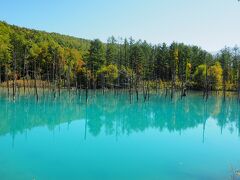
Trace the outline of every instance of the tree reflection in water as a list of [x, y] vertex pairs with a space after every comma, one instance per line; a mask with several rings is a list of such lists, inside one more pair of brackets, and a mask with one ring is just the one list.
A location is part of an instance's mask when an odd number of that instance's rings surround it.
[[190, 93], [188, 97], [181, 99], [177, 95], [173, 101], [160, 95], [152, 95], [149, 101], [133, 101], [133, 103], [129, 103], [128, 93], [122, 91], [118, 93], [110, 92], [104, 93], [96, 91], [90, 93], [88, 104], [85, 103], [84, 92], [80, 96], [73, 93], [70, 97], [64, 91], [61, 97], [54, 100], [51, 93], [41, 97], [38, 103], [33, 96], [20, 96], [16, 102], [9, 100], [3, 92], [0, 99], [0, 136], [10, 133], [13, 137], [18, 133], [23, 133], [35, 127], [42, 126], [46, 126], [51, 130], [63, 123], [70, 123], [76, 120], [85, 120], [85, 139], [88, 133], [94, 136], [98, 136], [102, 130], [105, 134], [113, 135], [130, 134], [134, 132], [139, 132], [151, 128], [157, 129], [160, 131], [166, 129], [170, 132], [181, 132], [189, 128], [193, 128], [202, 125], [203, 129], [203, 143], [206, 123], [209, 118], [214, 118], [221, 132], [227, 127], [232, 132], [237, 129], [240, 134], [239, 105], [234, 98], [229, 97], [225, 103], [221, 96], [211, 96], [207, 102], [202, 99], [201, 94], [195, 93]]

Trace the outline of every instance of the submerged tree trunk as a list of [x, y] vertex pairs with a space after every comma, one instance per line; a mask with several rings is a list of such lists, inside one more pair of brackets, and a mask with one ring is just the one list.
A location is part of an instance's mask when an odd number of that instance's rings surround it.
[[183, 66], [185, 65], [182, 65], [182, 69], [181, 80], [181, 98], [185, 97], [186, 95], [186, 79], [187, 75], [186, 72], [186, 68], [185, 71], [185, 79], [184, 77], [184, 72], [183, 74], [184, 70]]
[[184, 83], [182, 78], [181, 83], [181, 99], [185, 96], [186, 96], [184, 89]]
[[56, 76], [55, 71], [56, 67], [55, 69], [56, 63], [56, 55], [54, 51], [54, 60], [53, 58], [54, 62], [53, 60], [52, 74], [53, 88], [53, 92], [54, 100], [56, 97], [56, 82], [55, 78]]
[[76, 96], [78, 93], [78, 82], [76, 77], [75, 86]]
[[28, 93], [29, 95], [30, 89], [29, 91], [30, 86], [29, 88], [30, 84], [29, 86], [29, 79], [28, 81], [29, 75], [28, 69], [27, 67], [26, 74], [26, 80]]
[[39, 99], [38, 95], [37, 82], [37, 71], [36, 64], [36, 60], [34, 60], [34, 82], [35, 94], [37, 102]]
[[58, 86], [58, 95], [60, 98], [61, 92], [61, 68], [60, 63], [60, 59], [58, 56], [57, 61], [57, 65], [58, 63], [57, 67], [57, 71], [58, 77], [57, 76], [58, 82], [58, 84], [57, 82]]
[[59, 77], [58, 82], [58, 94], [60, 98], [61, 95], [61, 81]]
[[5, 74], [7, 75], [5, 75], [7, 83], [7, 92], [9, 98], [10, 89], [9, 88], [9, 83], [8, 70], [7, 65], [5, 65]]
[[206, 97], [205, 98], [207, 102], [209, 94], [208, 90], [209, 92], [209, 87], [208, 74], [208, 66], [206, 63], [206, 88], [205, 86], [206, 90], [206, 94], [205, 95]]
[[129, 88], [129, 92], [130, 104], [132, 102], [132, 98], [133, 84], [133, 74], [132, 72], [132, 76], [129, 81], [130, 82], [129, 85], [130, 86]]
[[15, 101], [16, 96], [15, 98], [16, 94], [16, 55], [14, 51], [13, 54], [13, 68], [14, 66], [13, 75], [13, 82], [12, 86], [13, 92], [13, 100]]
[[171, 99], [173, 99], [174, 90], [175, 82], [175, 74], [174, 72], [172, 76], [171, 89]]
[[42, 85], [42, 90], [43, 92], [42, 93], [44, 97], [45, 95], [45, 78], [43, 76], [42, 79], [43, 80], [44, 80], [44, 81], [42, 81], [41, 85]]
[[85, 89], [86, 97], [86, 104], [88, 101], [88, 83], [89, 85], [88, 80], [88, 73], [86, 69], [86, 85]]
[[136, 96], [137, 102], [139, 100], [139, 96], [138, 87], [138, 82], [136, 80], [135, 87]]
[[60, 98], [61, 92], [61, 78], [59, 70], [60, 71], [58, 68], [58, 95]]
[[144, 81], [142, 86], [143, 88], [143, 94], [144, 102], [145, 102], [147, 97], [147, 93], [145, 89], [145, 83]]
[[237, 89], [238, 93], [238, 101], [240, 104], [240, 69], [238, 67], [238, 79], [237, 77], [238, 81], [238, 91]]
[[47, 80], [46, 84], [47, 84], [48, 91], [49, 93], [50, 85], [50, 76], [49, 78], [50, 74], [48, 66], [47, 69]]
[[224, 101], [225, 103], [226, 97], [226, 78], [224, 74], [223, 81], [223, 91]]
[[2, 63], [0, 61], [0, 86], [1, 88], [2, 78]]
[[78, 81], [78, 76], [77, 69], [75, 69], [75, 86], [76, 96], [78, 93], [79, 88]]
[[26, 55], [26, 47], [25, 49], [23, 61], [23, 82], [24, 94], [25, 96], [26, 90], [25, 78], [26, 76], [26, 63], [25, 65], [26, 61], [25, 63]]
[[150, 89], [149, 80], [147, 83], [147, 97], [149, 101], [150, 98]]
[[70, 67], [68, 67], [67, 79], [68, 87], [68, 91], [70, 97]]

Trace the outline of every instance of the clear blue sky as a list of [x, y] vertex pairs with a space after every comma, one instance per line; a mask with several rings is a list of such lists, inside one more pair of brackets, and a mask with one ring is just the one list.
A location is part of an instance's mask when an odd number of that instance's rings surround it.
[[155, 44], [164, 42], [169, 43], [173, 41], [197, 45], [209, 51], [216, 51], [226, 46], [233, 46], [240, 43], [240, 3], [235, 0], [2, 0], [0, 4], [0, 19], [12, 24], [51, 32], [55, 32], [90, 39], [99, 38], [105, 42], [109, 36], [113, 35], [117, 37], [128, 37], [132, 36], [135, 39], [142, 39]]

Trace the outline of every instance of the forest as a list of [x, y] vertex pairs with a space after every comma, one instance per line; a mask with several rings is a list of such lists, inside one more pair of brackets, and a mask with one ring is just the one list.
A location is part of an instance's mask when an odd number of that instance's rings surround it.
[[87, 40], [59, 34], [29, 29], [7, 24], [8, 23], [0, 21], [0, 86], [8, 89], [8, 94], [11, 92], [14, 98], [18, 88], [23, 88], [25, 93], [29, 88], [33, 88], [37, 97], [39, 89], [51, 88], [55, 97], [63, 88], [69, 91], [73, 89], [77, 91], [83, 89], [87, 90], [90, 89], [128, 89], [130, 94], [136, 93], [137, 97], [139, 92], [143, 92], [145, 99], [152, 89], [163, 89], [172, 97], [175, 90], [180, 90], [182, 96], [186, 96], [186, 90], [198, 90], [203, 91], [203, 96], [207, 99], [210, 91], [223, 92], [224, 100], [227, 91], [235, 91], [240, 99], [240, 52], [237, 46], [233, 48], [225, 47], [215, 55], [197, 46], [174, 42], [169, 45], [162, 43], [156, 45], [140, 40], [135, 40], [132, 38], [120, 38], [110, 37], [105, 44], [98, 39], [92, 40]]

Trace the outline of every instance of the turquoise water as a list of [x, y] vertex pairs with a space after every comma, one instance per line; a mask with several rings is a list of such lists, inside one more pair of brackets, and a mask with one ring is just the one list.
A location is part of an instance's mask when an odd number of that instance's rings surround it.
[[236, 169], [240, 169], [240, 108], [234, 97], [229, 97], [225, 103], [220, 96], [211, 95], [207, 102], [203, 101], [200, 93], [190, 93], [187, 97], [182, 99], [176, 96], [172, 101], [159, 94], [150, 96], [150, 100], [145, 102], [133, 100], [130, 104], [128, 94], [124, 92], [119, 93], [109, 92], [104, 95], [100, 92], [91, 92], [87, 105], [84, 92], [78, 95], [63, 93], [60, 98], [53, 99], [52, 94], [44, 94], [37, 103], [32, 94], [25, 96], [19, 96], [15, 102], [8, 98], [5, 93], [1, 93], [0, 100], [0, 180], [17, 179], [23, 180], [32, 179], [38, 180], [83, 179], [145, 179], [230, 179]]

